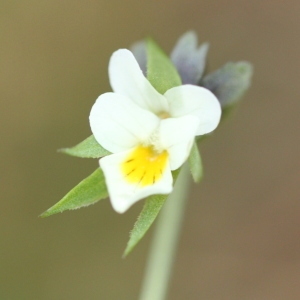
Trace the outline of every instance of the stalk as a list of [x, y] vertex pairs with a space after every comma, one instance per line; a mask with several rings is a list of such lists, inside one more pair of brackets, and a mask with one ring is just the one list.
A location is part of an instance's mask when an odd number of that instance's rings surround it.
[[185, 204], [188, 197], [189, 179], [190, 178], [188, 164], [186, 163], [181, 170], [172, 193], [168, 198], [158, 218], [150, 251], [146, 266], [146, 269], [139, 300], [165, 300], [167, 295], [168, 289], [173, 267], [176, 251], [185, 209]]

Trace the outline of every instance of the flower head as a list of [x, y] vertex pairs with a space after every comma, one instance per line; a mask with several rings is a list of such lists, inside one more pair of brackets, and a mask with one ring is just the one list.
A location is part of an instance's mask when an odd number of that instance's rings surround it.
[[93, 107], [90, 114], [90, 125], [97, 142], [113, 154], [100, 159], [100, 165], [104, 172], [112, 206], [117, 212], [122, 213], [128, 209], [134, 202], [153, 194], [167, 194], [171, 192], [173, 187], [173, 181], [171, 170], [176, 170], [184, 163], [188, 156], [195, 136], [208, 133], [216, 128], [220, 120], [221, 110], [218, 100], [211, 92], [203, 88], [190, 85], [185, 85], [172, 88], [162, 95], [156, 91], [145, 77], [131, 52], [125, 49], [117, 51], [112, 55], [109, 66], [110, 83], [114, 92], [100, 95]]

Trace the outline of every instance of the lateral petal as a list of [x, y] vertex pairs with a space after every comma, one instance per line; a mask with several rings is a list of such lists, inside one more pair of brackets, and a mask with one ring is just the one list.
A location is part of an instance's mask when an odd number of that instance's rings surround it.
[[168, 110], [168, 104], [166, 99], [159, 93], [153, 87], [143, 74], [136, 60], [133, 55], [129, 50], [125, 49], [120, 49], [113, 53], [110, 60], [109, 67], [109, 73], [110, 83], [112, 88], [114, 92], [127, 96], [129, 98], [139, 106], [143, 108], [151, 111], [156, 114], [163, 112]]
[[185, 162], [189, 155], [196, 133], [199, 124], [199, 120], [194, 116], [186, 116], [178, 118], [171, 118], [162, 120], [159, 128], [159, 135], [160, 141], [162, 148], [168, 150], [169, 156], [170, 166], [171, 170], [176, 170]]
[[109, 192], [110, 198], [111, 203], [115, 211], [119, 213], [123, 213], [136, 202], [148, 196], [155, 194], [167, 194], [171, 193], [173, 186], [173, 178], [170, 170], [169, 163], [165, 168], [163, 173], [160, 179], [151, 185], [145, 186], [141, 186], [139, 183], [133, 184], [126, 181], [126, 175], [122, 171], [121, 167], [124, 162], [128, 156], [135, 149], [131, 149], [131, 150], [120, 153], [114, 154], [104, 157], [99, 161], [102, 169], [104, 173], [105, 177], [106, 184]]
[[206, 89], [201, 87], [190, 85], [182, 85], [184, 86], [175, 87], [167, 91], [164, 95], [167, 99], [169, 103], [170, 110], [169, 110], [171, 117], [181, 117], [187, 115], [191, 115], [197, 117], [199, 121], [199, 125], [195, 135], [202, 135], [208, 133], [212, 131], [216, 128], [219, 123], [221, 115], [221, 108], [220, 104], [218, 100], [213, 93]]
[[159, 118], [152, 113], [138, 106], [125, 96], [114, 93], [106, 93], [99, 96], [92, 108], [90, 114], [90, 126], [95, 138], [99, 144], [112, 153], [122, 152], [146, 141], [159, 124]]

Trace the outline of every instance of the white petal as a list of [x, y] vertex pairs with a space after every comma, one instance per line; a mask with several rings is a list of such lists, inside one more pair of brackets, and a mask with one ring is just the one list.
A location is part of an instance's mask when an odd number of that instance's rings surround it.
[[129, 50], [125, 49], [120, 49], [112, 54], [109, 65], [109, 73], [110, 83], [112, 88], [116, 93], [124, 95], [129, 98], [141, 107], [151, 111], [156, 114], [163, 112], [168, 111], [168, 104], [166, 99], [159, 93], [153, 87], [143, 74], [136, 60], [133, 55]]
[[175, 170], [181, 166], [185, 162], [189, 155], [195, 136], [195, 134], [199, 124], [199, 120], [193, 116], [186, 116], [179, 118], [171, 118], [162, 120], [159, 129], [160, 142], [163, 148], [167, 150], [169, 154], [170, 166], [171, 170]]
[[220, 120], [221, 114], [221, 108], [220, 104], [218, 100], [213, 93], [206, 89], [201, 87], [190, 85], [182, 85], [184, 86], [175, 87], [169, 90], [165, 94], [165, 96], [169, 102], [170, 109], [169, 112], [172, 117], [180, 117], [186, 115], [191, 115], [196, 116], [199, 120], [199, 126], [197, 130], [196, 135], [202, 135], [210, 132], [214, 130], [217, 126]]
[[131, 184], [126, 181], [124, 175], [121, 171], [121, 165], [133, 149], [121, 153], [109, 155], [100, 159], [100, 165], [104, 173], [106, 182], [110, 197], [111, 203], [115, 211], [119, 213], [123, 213], [131, 206], [136, 202], [148, 196], [156, 194], [168, 194], [172, 192], [173, 186], [173, 179], [170, 168], [168, 163], [160, 179], [155, 184], [144, 187], [142, 187], [137, 184]]
[[159, 123], [158, 117], [152, 113], [139, 107], [126, 97], [115, 93], [106, 93], [99, 96], [92, 108], [90, 115], [90, 123], [91, 129], [95, 137], [99, 144], [109, 151], [113, 153], [124, 151], [136, 146], [147, 140], [149, 136], [157, 127]]

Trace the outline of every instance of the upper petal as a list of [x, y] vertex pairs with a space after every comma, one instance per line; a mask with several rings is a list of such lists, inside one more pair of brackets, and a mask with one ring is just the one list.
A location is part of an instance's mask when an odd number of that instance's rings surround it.
[[129, 50], [125, 49], [120, 49], [112, 54], [109, 65], [109, 73], [110, 83], [114, 92], [127, 96], [129, 98], [141, 107], [151, 111], [156, 114], [163, 112], [168, 110], [168, 104], [165, 98], [159, 93], [153, 87], [143, 74], [138, 64], [133, 55]]
[[106, 93], [99, 96], [92, 108], [89, 119], [92, 132], [99, 144], [109, 151], [113, 153], [124, 151], [146, 141], [159, 124], [159, 120], [157, 116], [150, 112], [141, 108], [135, 104], [125, 96], [114, 93]]
[[178, 41], [173, 50], [170, 56], [172, 61], [176, 67], [182, 79], [182, 84], [197, 84], [201, 77], [205, 68], [206, 62], [206, 57], [208, 49], [208, 44], [206, 43], [203, 44], [198, 48], [197, 34], [193, 31], [189, 31], [182, 36]]
[[146, 44], [144, 40], [141, 40], [131, 45], [130, 49], [135, 58], [139, 65], [139, 66], [146, 77], [147, 71], [147, 57]]
[[196, 133], [199, 124], [199, 120], [193, 116], [186, 116], [178, 118], [172, 118], [166, 119], [161, 121], [159, 129], [159, 135], [160, 141], [162, 148], [167, 150], [169, 154], [170, 166], [171, 170], [175, 170], [181, 166], [189, 156], [190, 152]]
[[104, 172], [106, 182], [110, 197], [111, 203], [115, 211], [119, 213], [123, 213], [131, 206], [136, 202], [150, 195], [159, 194], [168, 194], [172, 191], [173, 187], [173, 180], [169, 165], [167, 165], [161, 177], [158, 181], [151, 185], [146, 186], [142, 186], [138, 183], [136, 184], [128, 183], [125, 176], [121, 170], [121, 166], [124, 161], [128, 156], [134, 149], [117, 154], [113, 154], [100, 159], [100, 165]]
[[179, 117], [187, 115], [192, 115], [198, 118], [199, 125], [195, 135], [202, 135], [208, 133], [212, 131], [216, 128], [219, 123], [221, 115], [221, 108], [220, 104], [218, 100], [213, 93], [206, 89], [201, 87], [190, 85], [182, 85], [184, 86], [175, 87], [167, 91], [164, 96], [167, 98], [170, 107], [169, 112], [172, 117]]

